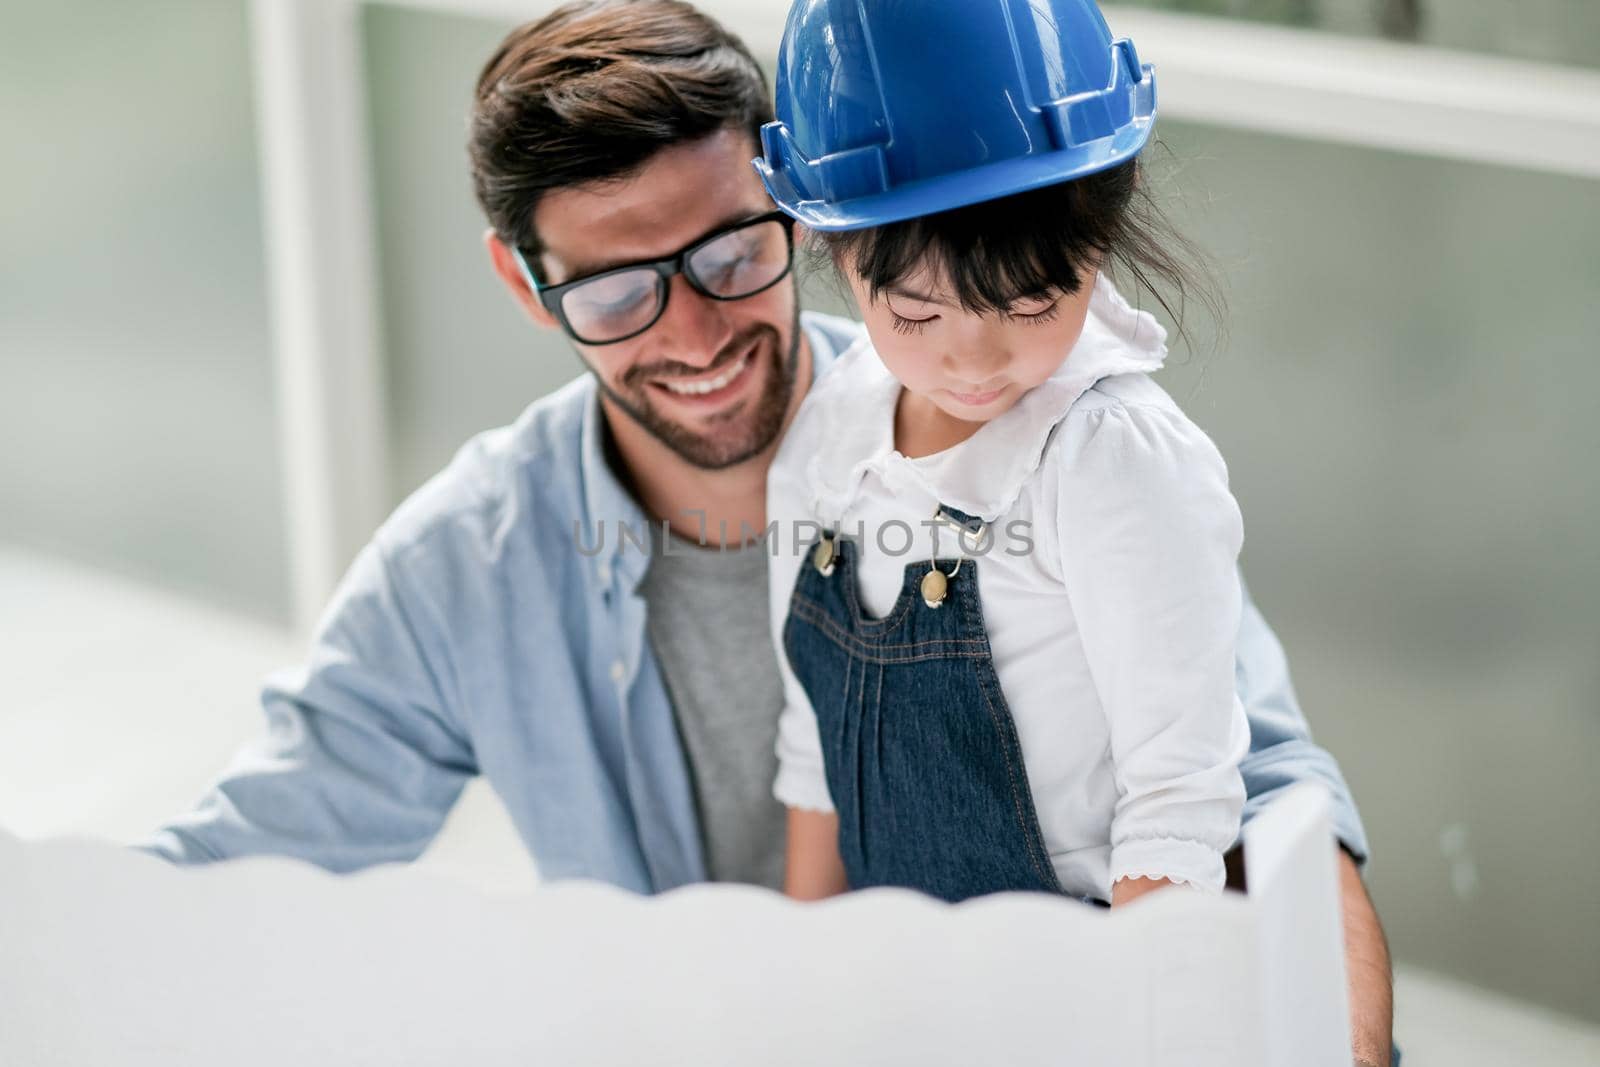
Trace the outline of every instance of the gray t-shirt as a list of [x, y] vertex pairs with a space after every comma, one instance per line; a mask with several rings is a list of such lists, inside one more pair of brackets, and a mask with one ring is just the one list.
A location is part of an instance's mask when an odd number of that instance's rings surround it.
[[778, 719], [784, 696], [768, 621], [767, 542], [723, 550], [676, 537], [664, 538], [660, 525], [653, 522], [653, 555], [641, 588], [647, 607], [647, 633], [665, 682], [688, 760], [699, 815], [709, 877], [714, 881], [750, 883], [780, 888], [784, 869], [785, 810], [771, 792], [778, 765], [775, 750]]

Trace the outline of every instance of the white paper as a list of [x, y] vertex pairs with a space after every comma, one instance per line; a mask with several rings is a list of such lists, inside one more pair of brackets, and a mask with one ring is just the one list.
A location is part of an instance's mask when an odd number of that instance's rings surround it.
[[809, 906], [751, 887], [699, 886], [648, 899], [596, 884], [564, 883], [521, 897], [492, 897], [402, 867], [340, 878], [290, 861], [257, 859], [186, 870], [114, 845], [64, 841], [28, 843], [0, 834], [0, 1064], [146, 1065], [461, 1064], [929, 1065], [1030, 1064], [1346, 1067], [1350, 1064], [1326, 796], [1312, 788], [1284, 797], [1250, 827], [1251, 897], [1169, 890], [1114, 914], [1046, 896], [1002, 895], [951, 907], [904, 891], [868, 891]]

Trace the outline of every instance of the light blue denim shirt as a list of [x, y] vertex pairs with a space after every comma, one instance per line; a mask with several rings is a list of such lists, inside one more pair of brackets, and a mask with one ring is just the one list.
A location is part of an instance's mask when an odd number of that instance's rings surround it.
[[[605, 460], [603, 424], [594, 381], [587, 374], [531, 406], [514, 425], [479, 435], [387, 521], [353, 564], [320, 623], [306, 664], [270, 678], [262, 692], [268, 735], [241, 755], [192, 812], [166, 825], [142, 846], [173, 861], [198, 863], [260, 853], [290, 855], [338, 872], [416, 858], [432, 840], [470, 775], [489, 779], [546, 879], [589, 877], [641, 892], [656, 892], [707, 879], [688, 768], [661, 673], [646, 639], [646, 605], [638, 590], [648, 563], [646, 517]], [[1291, 686], [1283, 650], [1247, 595], [1238, 647], [1238, 684], [1253, 736], [1244, 766], [1247, 820], [1279, 789], [1299, 780], [1319, 780], [1332, 790], [1337, 834], [1359, 860], [1368, 852], [1360, 819], [1334, 758], [1313, 743]], [[803, 321], [818, 374], [861, 333], [859, 324], [809, 313]]]

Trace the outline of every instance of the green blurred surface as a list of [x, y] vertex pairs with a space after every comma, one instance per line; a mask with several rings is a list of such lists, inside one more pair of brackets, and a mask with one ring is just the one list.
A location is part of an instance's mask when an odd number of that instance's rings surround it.
[[0, 21], [0, 428], [0, 538], [78, 558], [280, 621], [289, 610], [245, 4], [200, 0], [144, 0], [137, 4], [74, 1], [7, 5]]

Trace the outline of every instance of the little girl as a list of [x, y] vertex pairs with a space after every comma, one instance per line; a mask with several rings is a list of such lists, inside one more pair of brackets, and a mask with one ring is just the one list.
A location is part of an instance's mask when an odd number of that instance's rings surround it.
[[[1248, 747], [1248, 726], [1235, 694], [1234, 645], [1242, 599], [1236, 565], [1243, 530], [1221, 456], [1150, 376], [1166, 357], [1163, 327], [1123, 299], [1104, 273], [1113, 266], [1182, 282], [1143, 194], [1138, 158], [1154, 122], [1154, 78], [1127, 40], [1113, 41], [1093, 0], [798, 0], [780, 51], [777, 112], [756, 165], [778, 205], [810, 229], [853, 291], [870, 335], [819, 378], [795, 419], [769, 474], [769, 516], [781, 543], [771, 570], [772, 616], [786, 688], [775, 793], [790, 809], [787, 891], [808, 898], [869, 886], [908, 886], [951, 901], [1001, 890], [1036, 890], [1119, 904], [1169, 882], [1220, 890], [1245, 795], [1236, 764]], [[823, 530], [800, 554], [793, 530]]]

